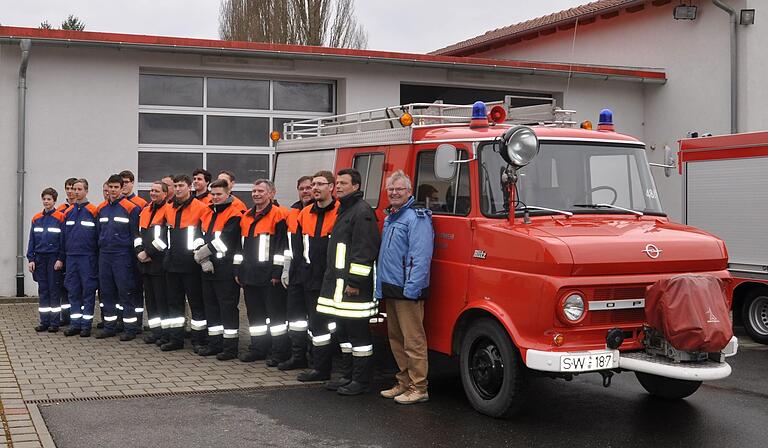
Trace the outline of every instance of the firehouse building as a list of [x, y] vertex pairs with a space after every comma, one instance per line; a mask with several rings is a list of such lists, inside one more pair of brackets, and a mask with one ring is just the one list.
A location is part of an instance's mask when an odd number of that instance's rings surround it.
[[[39, 192], [48, 185], [56, 188], [64, 201], [63, 181], [69, 177], [86, 177], [90, 182], [90, 201], [102, 202], [101, 185], [109, 174], [125, 169], [136, 171], [138, 189], [145, 192], [152, 182], [170, 173], [190, 173], [199, 166], [214, 173], [227, 168], [237, 174], [235, 193], [249, 203], [250, 184], [255, 178], [272, 177], [274, 148], [268, 134], [290, 121], [416, 102], [470, 103], [476, 100], [501, 100], [506, 95], [553, 98], [564, 108], [576, 110], [575, 120], [596, 120], [601, 108], [612, 108], [617, 130], [646, 141], [649, 161], [664, 164], [664, 145], [676, 148], [676, 141], [691, 131], [719, 133], [730, 132], [730, 73], [729, 16], [714, 5], [700, 1], [695, 20], [675, 20], [672, 13], [678, 2], [605, 0], [491, 32], [428, 55], [104, 33], [0, 27], [0, 145], [5, 163], [0, 164], [0, 174], [6, 194], [0, 197], [3, 227], [8, 230], [0, 235], [0, 295], [36, 294], [36, 287], [19, 255], [23, 255], [31, 218], [40, 208]], [[738, 131], [764, 129], [766, 117], [756, 112], [766, 93], [756, 87], [767, 63], [758, 46], [764, 31], [757, 25], [738, 25]], [[673, 219], [679, 219], [680, 183], [675, 174], [667, 179], [662, 169], [654, 172], [664, 207]], [[756, 1], [732, 1], [737, 15]], [[294, 201], [295, 191], [279, 191], [280, 202]], [[519, 105], [537, 102], [518, 98]]]

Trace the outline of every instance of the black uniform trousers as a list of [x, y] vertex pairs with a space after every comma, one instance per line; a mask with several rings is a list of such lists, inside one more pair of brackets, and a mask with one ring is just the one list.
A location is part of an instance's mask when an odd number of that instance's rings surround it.
[[168, 309], [172, 322], [169, 334], [171, 342], [183, 343], [184, 328], [183, 323], [179, 326], [176, 320], [185, 316], [185, 296], [189, 304], [191, 315], [192, 343], [196, 345], [204, 345], [207, 338], [206, 332], [207, 328], [204, 304], [202, 294], [202, 281], [200, 272], [186, 273], [166, 272], [166, 277]]
[[202, 291], [209, 336], [217, 336], [222, 335], [226, 338], [237, 338], [239, 325], [239, 307], [238, 309], [240, 288], [233, 278], [222, 280], [204, 275], [202, 281]]
[[335, 316], [336, 326], [336, 330], [335, 335], [339, 343], [342, 353], [350, 353], [355, 357], [368, 357], [372, 356], [373, 352], [372, 338], [369, 325], [369, 318], [352, 318]]
[[[286, 299], [286, 292], [282, 285], [259, 286], [245, 285], [243, 289], [249, 323], [249, 330], [252, 341], [251, 351], [268, 353], [270, 344], [270, 336], [279, 337], [287, 334]], [[254, 342], [257, 346], [253, 347]]]
[[287, 315], [289, 333], [290, 332], [297, 334], [302, 333], [306, 335], [308, 324], [308, 309], [306, 303], [305, 292], [302, 284], [289, 284], [286, 293]]
[[311, 335], [312, 345], [316, 347], [331, 344], [331, 333], [337, 330], [336, 321], [336, 317], [321, 313], [316, 312], [317, 302], [320, 292], [319, 290], [304, 290], [304, 305], [307, 311], [309, 327], [309, 331]]
[[158, 336], [163, 328], [162, 324], [165, 322], [167, 327], [167, 320], [170, 316], [168, 310], [168, 303], [166, 293], [166, 282], [164, 274], [157, 275], [143, 274], [142, 281], [144, 292], [147, 316], [149, 329]]

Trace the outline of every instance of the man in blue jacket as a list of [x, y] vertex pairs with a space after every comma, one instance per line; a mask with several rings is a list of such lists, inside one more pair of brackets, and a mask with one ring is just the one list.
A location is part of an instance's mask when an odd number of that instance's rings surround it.
[[134, 266], [133, 241], [134, 231], [138, 226], [140, 208], [123, 195], [123, 179], [119, 174], [112, 174], [107, 181], [108, 199], [98, 207], [99, 279], [100, 294], [104, 304], [104, 328], [96, 337], [100, 339], [115, 336], [117, 332], [118, 309], [122, 312], [125, 331], [120, 338], [121, 342], [133, 340], [138, 330], [138, 310], [142, 305], [137, 288]]
[[78, 179], [73, 186], [76, 202], [68, 208], [65, 214], [64, 241], [64, 263], [66, 267], [66, 273], [64, 283], [69, 296], [69, 302], [72, 306], [70, 317], [70, 328], [65, 332], [65, 336], [73, 336], [78, 334], [82, 337], [90, 337], [95, 301], [95, 293], [98, 286], [98, 265], [97, 261], [98, 247], [97, 218], [98, 211], [96, 206], [88, 202], [87, 196], [88, 190], [88, 181], [84, 179]]
[[397, 384], [390, 389], [381, 392], [382, 397], [392, 399], [401, 404], [410, 404], [428, 401], [427, 382], [428, 361], [426, 336], [423, 325], [424, 305], [428, 292], [434, 236], [430, 210], [413, 207], [414, 200], [411, 181], [403, 171], [398, 170], [387, 179], [386, 188], [390, 204], [384, 224], [380, 251], [378, 259], [375, 298], [386, 300], [388, 335], [393, 355], [400, 369], [396, 376]]

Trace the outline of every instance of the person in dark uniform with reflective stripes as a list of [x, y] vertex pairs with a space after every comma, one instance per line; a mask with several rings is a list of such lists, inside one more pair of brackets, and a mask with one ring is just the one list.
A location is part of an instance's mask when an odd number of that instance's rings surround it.
[[38, 332], [59, 332], [61, 308], [60, 301], [61, 284], [63, 280], [62, 271], [64, 255], [63, 235], [64, 221], [64, 214], [54, 209], [58, 194], [54, 188], [47, 188], [42, 191], [41, 196], [44, 209], [32, 217], [27, 251], [28, 269], [33, 275], [33, 279], [38, 283], [40, 324], [34, 330]]
[[305, 305], [304, 291], [301, 280], [296, 271], [293, 262], [293, 241], [297, 236], [297, 224], [298, 216], [302, 209], [314, 202], [312, 192], [312, 176], [302, 176], [297, 181], [297, 189], [300, 199], [291, 205], [286, 220], [288, 231], [288, 248], [285, 252], [284, 266], [281, 278], [282, 284], [286, 288], [287, 302], [288, 333], [291, 340], [291, 358], [277, 365], [279, 370], [289, 370], [307, 367], [307, 336], [308, 322], [307, 309]]
[[338, 386], [337, 392], [341, 395], [358, 395], [368, 391], [373, 368], [373, 346], [368, 320], [378, 313], [378, 303], [373, 296], [374, 288], [373, 271], [380, 244], [380, 236], [374, 211], [363, 198], [360, 173], [353, 169], [342, 169], [336, 175], [336, 193], [340, 203], [328, 250], [327, 268], [318, 300], [317, 312], [335, 317], [337, 325], [336, 335], [341, 346], [351, 347], [353, 363], [352, 373], [348, 383]]
[[72, 306], [70, 317], [70, 327], [64, 332], [64, 336], [71, 336], [90, 337], [91, 335], [96, 290], [98, 286], [98, 252], [97, 207], [89, 202], [87, 198], [88, 188], [88, 181], [82, 178], [77, 180], [73, 186], [76, 202], [68, 208], [65, 214], [64, 242], [65, 248], [65, 260], [63, 260], [67, 270], [64, 281], [69, 297], [69, 302]]
[[[64, 184], [66, 198], [65, 202], [59, 205], [56, 210], [63, 214], [67, 213], [68, 208], [76, 202], [74, 190], [74, 185], [78, 178], [71, 177], [65, 180], [65, 186]], [[61, 305], [60, 326], [68, 326], [70, 322], [70, 311], [71, 307], [66, 289], [63, 281], [62, 280], [60, 289]], [[62, 276], [66, 276], [66, 266], [61, 270]]]
[[194, 259], [194, 251], [204, 244], [200, 230], [200, 225], [203, 215], [208, 211], [205, 205], [191, 195], [191, 179], [186, 173], [174, 176], [175, 199], [166, 209], [166, 222], [169, 228], [169, 245], [163, 262], [166, 273], [167, 295], [170, 316], [168, 320], [169, 342], [160, 346], [163, 351], [179, 350], [184, 346], [185, 296], [189, 304], [191, 313], [192, 344], [195, 353], [207, 344], [207, 324], [202, 296], [201, 269]]
[[167, 239], [167, 227], [165, 221], [165, 212], [167, 192], [167, 186], [159, 180], [152, 184], [149, 192], [151, 201], [141, 212], [139, 218], [139, 224], [134, 237], [134, 247], [142, 276], [148, 320], [149, 332], [145, 332], [143, 339], [145, 343], [150, 344], [155, 343], [163, 338], [163, 321], [169, 319], [163, 263], [164, 253], [168, 246]]
[[273, 203], [275, 192], [273, 183], [266, 179], [258, 179], [253, 183], [252, 196], [255, 206], [244, 214], [241, 220], [242, 251], [233, 258], [236, 280], [243, 288], [249, 322], [249, 330], [251, 337], [251, 343], [248, 351], [240, 354], [239, 360], [249, 362], [265, 359], [267, 365], [273, 367], [290, 357], [290, 342], [287, 333], [285, 290], [280, 281], [284, 262], [284, 252], [287, 247], [287, 229], [284, 210]]
[[[330, 235], [335, 223], [339, 204], [332, 196], [334, 188], [334, 174], [329, 171], [320, 171], [313, 176], [312, 181], [315, 203], [304, 208], [297, 219], [297, 233], [294, 239], [296, 272], [295, 276], [299, 278], [304, 293], [305, 305], [307, 311], [312, 344], [313, 368], [298, 375], [298, 381], [325, 381], [330, 379], [332, 358], [334, 349], [331, 344], [331, 332], [336, 326], [335, 321], [329, 319], [330, 315], [317, 313], [317, 302], [327, 265], [327, 257]], [[329, 381], [325, 387], [335, 391], [341, 385], [348, 383], [351, 375], [351, 345], [342, 348], [340, 372], [345, 380]]]
[[236, 358], [238, 354], [239, 307], [240, 287], [235, 281], [233, 263], [234, 254], [239, 253], [241, 245], [241, 219], [244, 209], [235, 205], [229, 193], [229, 184], [224, 180], [218, 179], [211, 183], [209, 195], [211, 200], [208, 213], [204, 215], [201, 224], [204, 244], [195, 251], [195, 260], [202, 267], [202, 286], [204, 305], [208, 327], [209, 344], [198, 351], [198, 355], [205, 356], [216, 355], [218, 360], [228, 360]]
[[104, 328], [95, 336], [100, 339], [117, 335], [117, 311], [121, 310], [126, 331], [119, 337], [121, 341], [133, 340], [139, 330], [138, 308], [143, 307], [141, 295], [137, 292], [136, 275], [136, 263], [133, 250], [135, 230], [138, 226], [140, 209], [137, 205], [127, 199], [122, 192], [123, 180], [119, 174], [113, 174], [107, 179], [109, 199], [98, 207], [99, 259], [99, 284], [100, 296], [104, 304]]

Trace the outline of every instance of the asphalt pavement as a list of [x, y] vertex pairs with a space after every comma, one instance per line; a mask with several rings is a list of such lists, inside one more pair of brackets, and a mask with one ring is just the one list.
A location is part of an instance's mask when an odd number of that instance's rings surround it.
[[729, 379], [703, 385], [694, 395], [683, 401], [667, 402], [649, 397], [630, 372], [615, 376], [611, 388], [603, 388], [599, 374], [581, 375], [570, 382], [542, 378], [532, 381], [525, 411], [511, 420], [496, 420], [477, 414], [465, 399], [459, 382], [450, 368], [440, 367], [430, 385], [430, 403], [405, 406], [377, 397], [376, 391], [390, 384], [380, 378], [371, 393], [356, 397], [342, 397], [316, 386], [299, 388], [287, 387], [273, 390], [228, 392], [190, 396], [82, 401], [39, 406], [56, 446], [85, 448], [110, 446], [185, 447], [385, 447], [468, 447], [472, 446], [545, 447], [577, 446], [582, 447], [763, 447], [768, 446], [768, 382], [765, 378], [768, 367], [768, 347], [743, 347], [739, 355], [730, 359], [735, 371]]

